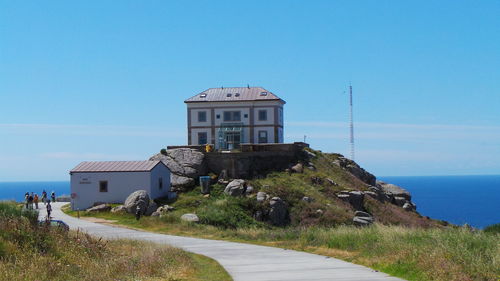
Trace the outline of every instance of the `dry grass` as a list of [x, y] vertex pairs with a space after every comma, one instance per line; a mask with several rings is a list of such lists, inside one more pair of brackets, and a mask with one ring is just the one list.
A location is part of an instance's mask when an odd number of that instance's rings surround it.
[[169, 246], [131, 240], [114, 240], [106, 241], [98, 239], [84, 233], [72, 232], [46, 227], [38, 226], [22, 216], [4, 216], [0, 214], [0, 280], [104, 280], [185, 280], [189, 281], [202, 280], [232, 280], [219, 264], [205, 257], [188, 253], [180, 249]]

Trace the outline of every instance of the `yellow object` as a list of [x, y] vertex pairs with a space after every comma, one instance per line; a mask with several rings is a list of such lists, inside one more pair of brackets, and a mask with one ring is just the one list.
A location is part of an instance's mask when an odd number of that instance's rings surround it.
[[207, 152], [211, 152], [212, 150], [212, 145], [210, 144], [206, 144], [205, 147], [205, 151]]

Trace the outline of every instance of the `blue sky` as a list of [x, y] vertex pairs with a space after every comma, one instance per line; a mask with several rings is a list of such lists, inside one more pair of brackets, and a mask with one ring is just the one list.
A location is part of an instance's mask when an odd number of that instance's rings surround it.
[[146, 159], [167, 145], [186, 144], [185, 99], [210, 87], [251, 85], [264, 87], [285, 99], [285, 141], [301, 141], [305, 134], [312, 147], [324, 151], [348, 154], [348, 86], [350, 80], [354, 88], [356, 151], [356, 159], [363, 167], [379, 176], [398, 175], [435, 175], [500, 174], [500, 1], [110, 1], [0, 1], [0, 181], [47, 180], [68, 180], [68, 169], [85, 160], [135, 160]]

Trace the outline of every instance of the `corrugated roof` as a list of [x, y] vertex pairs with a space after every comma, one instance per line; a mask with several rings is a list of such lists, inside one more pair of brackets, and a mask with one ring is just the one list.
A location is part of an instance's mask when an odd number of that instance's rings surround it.
[[104, 161], [86, 162], [82, 162], [70, 171], [70, 173], [81, 172], [132, 172], [151, 171], [160, 161]]
[[223, 88], [210, 88], [186, 100], [185, 99], [185, 103], [200, 102], [214, 102], [218, 101], [225, 102], [249, 101], [270, 100], [280, 100], [284, 103], [286, 102], [274, 94], [261, 87], [233, 87], [227, 88]]

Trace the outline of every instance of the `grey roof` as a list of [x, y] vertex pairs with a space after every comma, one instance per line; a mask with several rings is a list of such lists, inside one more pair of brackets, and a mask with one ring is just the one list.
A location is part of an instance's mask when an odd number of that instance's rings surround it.
[[286, 102], [271, 92], [261, 87], [235, 87], [225, 88], [220, 88], [210, 88], [186, 100], [185, 99], [185, 103], [200, 102], [226, 102], [249, 101], [256, 101], [279, 100], [284, 103]]
[[70, 173], [87, 172], [142, 172], [151, 171], [160, 161], [102, 161], [86, 162], [82, 162], [70, 171]]

